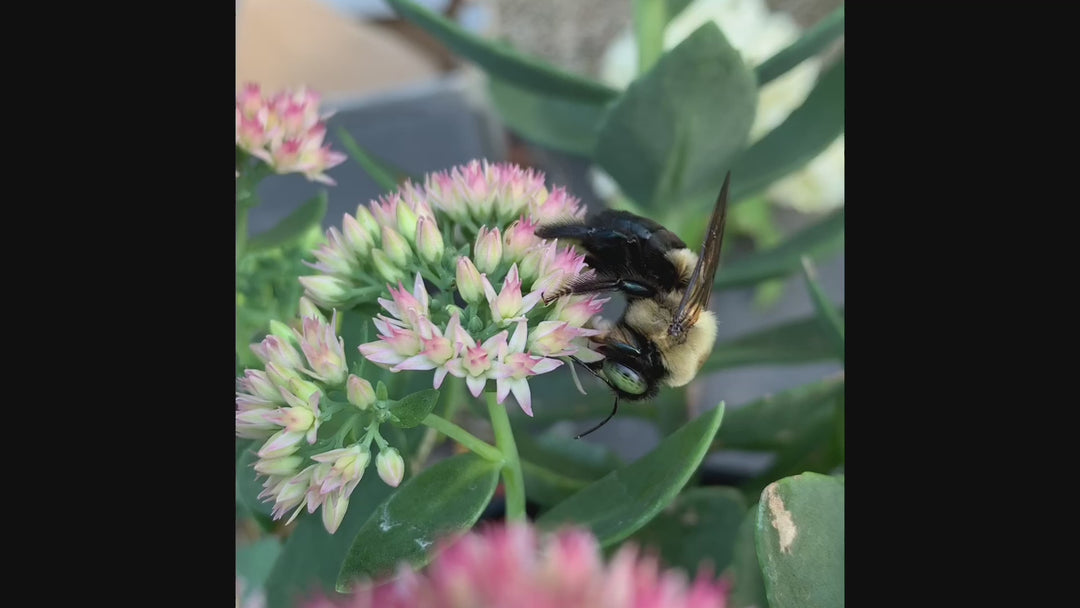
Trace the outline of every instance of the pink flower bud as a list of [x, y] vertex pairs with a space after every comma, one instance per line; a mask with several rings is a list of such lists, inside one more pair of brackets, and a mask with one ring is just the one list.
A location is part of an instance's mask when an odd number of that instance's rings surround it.
[[369, 233], [356, 218], [348, 214], [344, 214], [343, 219], [343, 233], [345, 241], [349, 247], [357, 256], [366, 257], [374, 245], [374, 242]]
[[534, 233], [536, 225], [526, 218], [524, 218], [510, 225], [505, 232], [504, 239], [503, 257], [507, 260], [513, 262], [518, 262], [522, 260], [530, 249], [542, 242]]
[[497, 269], [502, 257], [502, 242], [498, 227], [489, 231], [485, 226], [480, 228], [476, 238], [473, 257], [475, 261], [477, 269], [483, 273], [492, 273]]
[[399, 282], [405, 278], [405, 274], [387, 255], [383, 250], [376, 248], [371, 250], [371, 257], [375, 270], [382, 279], [390, 283]]
[[349, 289], [349, 283], [339, 278], [326, 275], [318, 275], [314, 276], [299, 276], [299, 281], [305, 289], [305, 295], [320, 305], [325, 308], [337, 308], [345, 304], [345, 298]]
[[317, 377], [331, 386], [337, 386], [344, 382], [346, 374], [346, 364], [343, 339], [336, 336], [335, 327], [337, 319], [335, 310], [330, 322], [322, 321], [313, 317], [306, 317], [301, 320], [302, 332], [294, 331], [294, 335], [299, 341], [302, 350], [312, 370]]
[[380, 226], [367, 205], [362, 204], [358, 206], [355, 216], [357, 221], [360, 225], [368, 234], [373, 239], [380, 236], [381, 232]]
[[363, 378], [350, 374], [347, 381], [347, 398], [350, 403], [362, 410], [368, 409], [376, 401], [374, 389], [369, 381]]
[[396, 221], [397, 231], [407, 240], [411, 242], [415, 242], [418, 218], [416, 214], [407, 204], [401, 202], [397, 205], [396, 214]]
[[254, 470], [263, 475], [290, 475], [295, 473], [298, 466], [303, 463], [303, 458], [299, 456], [285, 456], [279, 458], [259, 459], [254, 466]]
[[251, 346], [254, 353], [265, 363], [273, 363], [283, 370], [295, 370], [302, 367], [303, 363], [298, 352], [289, 342], [274, 335], [267, 335], [262, 342]]
[[376, 465], [379, 476], [385, 483], [393, 487], [397, 487], [402, 481], [404, 474], [404, 462], [398, 451], [394, 447], [389, 447], [379, 453], [376, 459]]
[[349, 504], [349, 498], [342, 492], [335, 492], [328, 495], [322, 508], [322, 519], [325, 529], [331, 534], [335, 533], [343, 520]]
[[483, 280], [478, 270], [470, 258], [461, 255], [458, 259], [456, 274], [456, 283], [459, 293], [466, 302], [473, 304], [477, 304], [484, 301], [484, 285]]
[[419, 217], [416, 233], [416, 246], [421, 258], [431, 264], [436, 264], [441, 260], [444, 252], [444, 242], [441, 234], [434, 220], [427, 217]]
[[412, 250], [408, 242], [395, 230], [387, 226], [383, 226], [381, 236], [381, 248], [389, 259], [396, 266], [403, 269], [408, 263], [412, 255]]
[[325, 322], [326, 320], [324, 315], [320, 309], [315, 304], [312, 300], [306, 297], [302, 296], [299, 301], [299, 316], [302, 318], [308, 317], [315, 318], [321, 321]]

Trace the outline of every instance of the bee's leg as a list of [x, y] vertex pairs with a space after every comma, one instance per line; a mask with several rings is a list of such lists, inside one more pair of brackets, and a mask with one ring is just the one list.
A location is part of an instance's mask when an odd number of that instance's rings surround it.
[[580, 359], [574, 355], [570, 355], [569, 358], [573, 361], [610, 387], [610, 384], [604, 376], [591, 366]]
[[[578, 364], [604, 383], [610, 388], [614, 388], [604, 375], [575, 356], [571, 355], [569, 358]], [[587, 431], [576, 436], [575, 439], [579, 439], [584, 436], [598, 429], [608, 422], [617, 412], [618, 400], [618, 395], [616, 392], [612, 412], [602, 422]], [[632, 346], [619, 342], [612, 343], [618, 347], [625, 347], [637, 351]]]
[[630, 280], [619, 278], [589, 277], [581, 279], [575, 279], [557, 291], [552, 293], [543, 295], [543, 300], [546, 306], [559, 298], [567, 295], [591, 293], [617, 290], [623, 292], [628, 298], [645, 298], [654, 296], [658, 292], [656, 288], [645, 282], [636, 279]]
[[576, 436], [575, 439], [579, 439], [593, 432], [598, 429], [604, 425], [616, 414], [618, 406], [619, 399], [616, 393], [615, 399], [611, 413], [601, 422], [587, 431]]

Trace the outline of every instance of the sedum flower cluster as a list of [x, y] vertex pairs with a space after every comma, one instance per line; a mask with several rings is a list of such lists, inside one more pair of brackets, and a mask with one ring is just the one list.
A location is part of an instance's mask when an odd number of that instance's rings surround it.
[[420, 606], [435, 608], [498, 608], [512, 606], [541, 608], [726, 608], [731, 587], [726, 580], [715, 581], [703, 569], [691, 583], [680, 570], [663, 570], [655, 556], [644, 555], [632, 544], [623, 545], [606, 564], [596, 538], [586, 530], [567, 529], [542, 537], [529, 524], [511, 524], [468, 533], [439, 552], [424, 573], [417, 573], [406, 566], [400, 567], [396, 580], [373, 587], [359, 587], [345, 600], [336, 601], [325, 597], [316, 597], [303, 604], [304, 608], [409, 608]]
[[512, 392], [523, 411], [532, 416], [529, 378], [558, 368], [572, 355], [583, 361], [597, 361], [601, 356], [588, 348], [588, 338], [599, 333], [589, 325], [607, 299], [594, 296], [566, 296], [545, 307], [541, 295], [558, 290], [568, 280], [588, 272], [584, 257], [568, 244], [542, 240], [533, 234], [537, 225], [582, 217], [584, 208], [562, 188], [546, 189], [543, 174], [512, 165], [473, 161], [469, 164], [426, 176], [423, 186], [408, 182], [397, 191], [358, 208], [355, 215], [345, 214], [341, 227], [328, 229], [325, 244], [315, 251], [314, 275], [300, 277], [306, 296], [325, 309], [370, 308], [378, 339], [358, 347], [365, 358], [386, 369], [433, 371], [433, 386], [438, 389], [448, 374], [464, 379], [474, 397], [493, 384], [499, 404]]
[[[300, 299], [301, 318], [296, 329], [272, 322], [273, 333], [251, 347], [266, 369], [248, 369], [236, 382], [236, 436], [262, 441], [254, 467], [257, 475], [266, 477], [260, 498], [273, 504], [272, 516], [276, 521], [294, 509], [290, 522], [305, 506], [310, 514], [322, 507], [322, 523], [331, 534], [336, 531], [346, 513], [350, 497], [371, 461], [370, 443], [377, 442], [380, 448], [376, 465], [380, 478], [396, 488], [405, 473], [401, 455], [378, 434], [379, 419], [370, 410], [379, 402], [369, 381], [347, 372], [344, 341], [334, 333], [338, 318], [335, 310], [329, 322], [309, 300]], [[344, 398], [337, 402], [331, 397], [342, 392]]]
[[319, 95], [302, 87], [293, 91], [283, 91], [267, 97], [257, 84], [247, 84], [236, 97], [236, 145], [249, 154], [261, 160], [279, 174], [297, 172], [311, 180], [334, 185], [334, 180], [325, 175], [325, 171], [344, 162], [346, 156], [324, 144], [326, 132], [325, 120], [330, 115], [319, 115]]

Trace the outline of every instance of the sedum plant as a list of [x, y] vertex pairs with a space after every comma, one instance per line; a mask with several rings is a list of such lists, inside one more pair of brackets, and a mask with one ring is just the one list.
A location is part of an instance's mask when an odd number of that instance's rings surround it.
[[[379, 162], [343, 132], [340, 140], [386, 191], [322, 231], [328, 191], [299, 206], [275, 228], [248, 239], [247, 221], [259, 182], [276, 173], [297, 173], [333, 189], [332, 169], [348, 158], [326, 143], [326, 117], [312, 91], [263, 92], [252, 84], [237, 96], [237, 434], [238, 602], [269, 605], [506, 605], [532, 599], [568, 606], [593, 605], [599, 596], [613, 605], [760, 606], [842, 606], [843, 586], [844, 381], [842, 373], [726, 411], [724, 402], [698, 413], [686, 389], [666, 389], [654, 400], [618, 412], [655, 426], [662, 438], [651, 452], [627, 464], [597, 442], [570, 440], [555, 427], [603, 418], [612, 403], [605, 386], [577, 379], [571, 359], [598, 360], [589, 342], [615, 312], [606, 296], [566, 296], [546, 306], [540, 296], [591, 270], [573, 245], [536, 238], [537, 225], [586, 213], [578, 199], [534, 169], [480, 159], [413, 178]], [[749, 139], [759, 88], [811, 57], [843, 32], [843, 7], [780, 52], [750, 67], [713, 23], [698, 28], [670, 49], [661, 44], [666, 24], [687, 2], [634, 2], [639, 72], [622, 90], [556, 68], [473, 35], [408, 0], [388, 0], [399, 13], [487, 71], [492, 102], [509, 128], [542, 145], [585, 157], [614, 180], [620, 194], [608, 203], [653, 218], [695, 245], [701, 241], [700, 220], [728, 169], [736, 210], [820, 153], [843, 132], [843, 60], [824, 68], [804, 102], [768, 131]], [[717, 343], [700, 375], [741, 366], [844, 360], [843, 315], [819, 286], [814, 263], [843, 245], [843, 207], [807, 228], [744, 257], [725, 256], [714, 289], [743, 288], [800, 273], [816, 314]], [[709, 455], [724, 449], [767, 451], [773, 459], [763, 474], [729, 485], [706, 484], [700, 466]]]

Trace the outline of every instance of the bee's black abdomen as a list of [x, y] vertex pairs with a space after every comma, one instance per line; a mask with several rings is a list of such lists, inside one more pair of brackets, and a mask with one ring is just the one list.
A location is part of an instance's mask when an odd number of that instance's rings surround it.
[[666, 255], [670, 250], [686, 248], [685, 243], [676, 235], [654, 221], [628, 212], [607, 210], [588, 218], [582, 223], [556, 224], [537, 228], [535, 234], [543, 239], [566, 238], [578, 240], [588, 253], [587, 263], [601, 274], [644, 279], [660, 288], [670, 291], [679, 287], [679, 272]]

